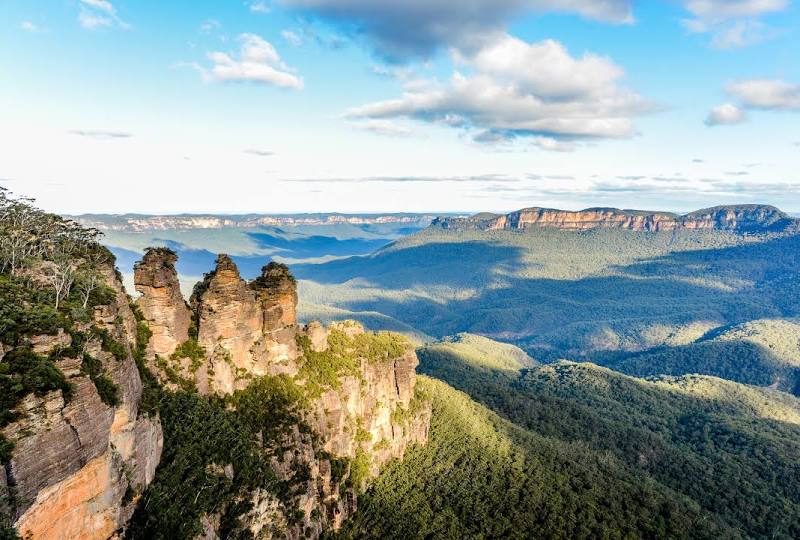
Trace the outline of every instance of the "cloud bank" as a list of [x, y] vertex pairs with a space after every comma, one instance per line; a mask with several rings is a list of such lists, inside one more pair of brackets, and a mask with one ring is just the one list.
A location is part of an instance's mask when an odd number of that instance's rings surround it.
[[551, 40], [534, 43], [528, 43], [507, 34], [470, 55], [455, 52], [455, 64], [473, 71], [469, 76], [456, 71], [445, 85], [434, 80], [407, 81], [405, 93], [400, 98], [370, 103], [347, 110], [345, 116], [351, 120], [370, 121], [404, 118], [470, 131], [475, 142], [500, 142], [526, 137], [533, 143], [550, 150], [570, 150], [569, 142], [575, 140], [631, 137], [635, 132], [632, 118], [655, 110], [655, 106], [642, 96], [618, 85], [624, 71], [607, 58], [591, 54], [573, 58], [561, 43]]
[[454, 46], [464, 50], [473, 50], [498, 34], [503, 33], [508, 23], [517, 15], [530, 11], [575, 13], [588, 18], [617, 23], [632, 22], [631, 0], [467, 0], [456, 3], [450, 0], [282, 0], [285, 5], [299, 8], [340, 25], [353, 35], [364, 36], [379, 54], [390, 60], [397, 61], [429, 55], [441, 46]]

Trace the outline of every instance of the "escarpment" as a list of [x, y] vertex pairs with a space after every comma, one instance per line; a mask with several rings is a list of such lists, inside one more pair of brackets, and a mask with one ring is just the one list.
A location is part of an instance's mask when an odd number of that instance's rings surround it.
[[438, 218], [431, 223], [434, 227], [457, 230], [524, 230], [539, 227], [549, 227], [570, 230], [585, 230], [599, 228], [612, 228], [646, 232], [655, 232], [681, 230], [718, 230], [745, 233], [776, 232], [800, 232], [800, 220], [791, 217], [774, 207], [763, 205], [737, 205], [733, 206], [721, 206], [700, 210], [683, 215], [664, 212], [652, 212], [611, 208], [593, 208], [577, 211], [568, 211], [544, 208], [527, 208], [504, 215], [490, 214], [480, 214], [467, 218]]
[[[357, 508], [357, 495], [391, 458], [400, 458], [410, 444], [426, 442], [431, 406], [415, 393], [417, 360], [413, 347], [402, 335], [366, 332], [360, 324], [350, 321], [334, 323], [327, 328], [318, 323], [298, 326], [296, 283], [286, 266], [270, 262], [257, 279], [245, 282], [231, 258], [220, 254], [214, 267], [194, 289], [188, 308], [178, 290], [174, 254], [151, 249], [137, 268], [137, 285], [142, 294], [137, 302], [149, 323], [158, 328], [175, 329], [175, 314], [187, 309], [192, 322], [184, 341], [161, 349], [147, 347], [147, 362], [165, 387], [179, 392], [165, 398], [170, 413], [164, 412], [166, 460], [132, 523], [132, 536], [143, 539], [165, 529], [177, 536], [216, 538], [242, 533], [269, 538], [316, 538], [326, 531], [337, 529]], [[221, 486], [213, 501], [193, 492], [217, 481]], [[188, 462], [195, 463], [189, 476], [182, 472]], [[186, 430], [186, 423], [196, 422], [196, 430]], [[177, 336], [173, 329], [161, 335]], [[159, 282], [159, 287], [138, 285]]]
[[[186, 303], [179, 289], [175, 254], [168, 249], [150, 249], [136, 267], [135, 284], [141, 296], [131, 303], [111, 262], [104, 262], [93, 275], [99, 279], [83, 298], [73, 291], [59, 311], [40, 300], [48, 297], [36, 289], [46, 270], [31, 268], [27, 278], [35, 287], [23, 287], [21, 280], [0, 274], [3, 316], [16, 317], [17, 327], [0, 333], [0, 537], [12, 528], [25, 539], [178, 538], [316, 538], [339, 527], [357, 508], [358, 495], [391, 459], [401, 458], [408, 445], [427, 442], [431, 405], [415, 391], [417, 360], [411, 344], [398, 334], [367, 332], [355, 322], [299, 325], [296, 318], [297, 286], [287, 267], [270, 262], [255, 281], [243, 281], [232, 259], [222, 254]], [[21, 316], [7, 309], [15, 301]]]
[[[22, 376], [20, 385], [31, 390], [20, 395], [0, 425], [2, 437], [13, 446], [8, 460], [0, 471], [0, 514], [5, 510], [21, 536], [34, 539], [105, 539], [126, 526], [141, 495], [153, 479], [161, 455], [163, 440], [158, 415], [143, 411], [140, 405], [143, 387], [134, 357], [137, 323], [120, 281], [110, 263], [98, 268], [99, 287], [83, 312], [70, 318], [53, 317], [44, 305], [36, 304], [32, 296], [16, 309], [54, 318], [37, 334], [22, 334], [2, 347], [5, 353], [0, 360]], [[40, 279], [36, 269], [30, 272], [33, 280]], [[5, 406], [10, 395], [1, 397]], [[78, 301], [72, 311], [82, 309]]]

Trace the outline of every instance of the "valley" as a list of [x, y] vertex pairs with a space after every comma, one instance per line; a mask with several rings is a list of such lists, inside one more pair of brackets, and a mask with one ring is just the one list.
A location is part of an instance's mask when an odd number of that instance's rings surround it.
[[[8, 538], [108, 538], [114, 530], [128, 538], [584, 538], [607, 537], [794, 538], [800, 535], [800, 399], [800, 240], [795, 220], [773, 209], [753, 207], [714, 210], [732, 219], [703, 218], [703, 227], [662, 225], [649, 230], [626, 219], [650, 214], [621, 210], [623, 227], [613, 211], [572, 213], [567, 221], [495, 228], [497, 217], [419, 219], [431, 225], [406, 231], [407, 221], [379, 224], [308, 224], [269, 232], [282, 241], [242, 256], [265, 226], [172, 222], [169, 228], [107, 227], [100, 246], [98, 233], [9, 200], [43, 224], [54, 222], [82, 238], [73, 248], [76, 280], [53, 310], [46, 286], [62, 257], [45, 242], [39, 255], [0, 276], [4, 306], [22, 302], [23, 311], [8, 311], [0, 348], [0, 381], [8, 396], [2, 403], [0, 532]], [[338, 236], [359, 240], [348, 248], [364, 253], [336, 255]], [[225, 246], [241, 255], [217, 254], [196, 280], [191, 274]], [[100, 508], [104, 517], [86, 530], [82, 517]], [[31, 451], [39, 445], [65, 447], [61, 456]], [[90, 409], [106, 422], [93, 427], [85, 415]], [[9, 239], [20, 232], [7, 223]]]

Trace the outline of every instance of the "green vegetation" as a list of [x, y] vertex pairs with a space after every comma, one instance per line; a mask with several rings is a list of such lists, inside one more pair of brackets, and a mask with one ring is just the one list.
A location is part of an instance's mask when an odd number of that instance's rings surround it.
[[661, 347], [638, 353], [614, 353], [596, 354], [594, 360], [613, 369], [637, 376], [674, 375], [689, 373], [702, 373], [744, 383], [762, 386], [773, 386], [800, 396], [800, 325], [796, 321], [775, 319], [754, 321], [721, 331], [717, 335], [686, 345], [674, 347]]
[[147, 324], [141, 311], [135, 303], [131, 302], [130, 306], [134, 315], [137, 324], [136, 331], [136, 342], [135, 347], [132, 352], [142, 383], [142, 393], [139, 406], [139, 413], [154, 417], [158, 412], [162, 392], [161, 387], [157, 379], [147, 367], [146, 362], [146, 352], [148, 344], [152, 334]]
[[143, 496], [129, 528], [128, 537], [154, 539], [191, 538], [202, 532], [200, 519], [203, 515], [221, 513], [224, 526], [219, 536], [226, 538], [248, 537], [248, 531], [240, 529], [238, 518], [251, 509], [245, 494], [261, 489], [268, 491], [288, 505], [296, 483], [304, 478], [304, 471], [295, 463], [295, 481], [282, 482], [277, 479], [270, 465], [271, 459], [282, 454], [284, 435], [290, 427], [300, 422], [300, 412], [303, 406], [302, 392], [288, 376], [257, 378], [246, 390], [238, 391], [227, 400], [185, 392], [164, 392], [160, 404], [161, 419], [164, 432], [164, 451], [155, 479]]
[[402, 335], [389, 332], [380, 332], [376, 333], [366, 332], [352, 336], [340, 329], [332, 329], [328, 336], [328, 347], [327, 351], [317, 352], [312, 349], [310, 339], [306, 336], [298, 336], [297, 344], [303, 355], [299, 368], [299, 377], [305, 380], [309, 395], [318, 397], [325, 388], [339, 389], [341, 383], [338, 377], [347, 376], [359, 376], [361, 362], [379, 362], [398, 357], [412, 349], [410, 342]]
[[[82, 371], [94, 384], [101, 399], [110, 406], [119, 404], [119, 388], [105, 373], [101, 361], [86, 353], [84, 346], [90, 337], [98, 340], [102, 348], [120, 360], [127, 354], [125, 347], [113, 340], [108, 332], [97, 328], [80, 332], [76, 327], [85, 328], [91, 323], [91, 313], [96, 306], [108, 304], [114, 300], [115, 292], [104, 285], [103, 270], [113, 264], [113, 255], [98, 243], [99, 233], [58, 216], [44, 212], [35, 207], [30, 199], [12, 197], [6, 189], [0, 187], [0, 428], [18, 419], [16, 408], [25, 395], [32, 394], [40, 397], [52, 391], [60, 391], [67, 402], [73, 397], [73, 386], [57, 366], [57, 362], [65, 357], [82, 359]], [[72, 340], [69, 346], [55, 349], [46, 356], [37, 353], [34, 338], [58, 335], [60, 331], [66, 332]], [[14, 445], [0, 434], [0, 465], [11, 461]], [[0, 511], [0, 538], [18, 538], [8, 518]], [[2, 508], [15, 501], [9, 501], [0, 501]]]
[[8, 517], [1, 513], [0, 514], [0, 540], [20, 540], [20, 538], [13, 526]]
[[345, 536], [399, 538], [403, 521], [419, 515], [407, 530], [420, 531], [418, 537], [625, 537], [627, 533], [636, 537], [752, 537], [797, 538], [800, 531], [800, 401], [786, 394], [702, 376], [670, 377], [644, 381], [589, 364], [562, 363], [513, 371], [495, 368], [499, 360], [488, 359], [478, 364], [468, 353], [462, 359], [454, 349], [435, 345], [419, 349], [421, 371], [437, 377], [467, 393], [487, 410], [442, 383], [427, 381], [421, 385], [433, 396], [434, 414], [428, 447], [413, 450], [402, 463], [393, 465], [358, 504], [361, 512]]
[[[633, 351], [664, 345], [673, 346], [691, 343], [713, 328], [758, 319], [800, 315], [800, 235], [744, 235], [715, 231], [684, 231], [652, 233], [605, 229], [578, 232], [544, 228], [521, 233], [509, 231], [464, 232], [430, 229], [402, 239], [372, 255], [323, 263], [293, 266], [304, 302], [356, 312], [377, 312], [432, 336], [440, 337], [466, 331], [512, 342], [543, 362], [565, 358], [591, 358], [595, 351], [610, 350]], [[381, 325], [378, 317], [370, 324]]]
[[83, 373], [90, 377], [96, 388], [101, 399], [106, 405], [115, 406], [120, 404], [119, 391], [118, 387], [104, 372], [102, 364], [99, 360], [84, 352], [81, 370]]
[[61, 390], [66, 401], [70, 399], [73, 389], [62, 373], [49, 358], [34, 353], [28, 348], [18, 347], [5, 354], [0, 364], [0, 426], [4, 426], [17, 418], [13, 410], [25, 395], [32, 393], [38, 396], [43, 396], [50, 391]]
[[190, 369], [192, 373], [196, 372], [202, 364], [206, 358], [206, 352], [204, 348], [198, 344], [197, 339], [190, 339], [177, 347], [171, 358], [172, 360], [189, 359], [190, 361]]
[[421, 349], [419, 353], [427, 356], [436, 355], [444, 359], [452, 357], [456, 358], [459, 363], [465, 363], [471, 367], [493, 370], [517, 372], [519, 370], [536, 366], [537, 362], [521, 349], [512, 345], [498, 342], [481, 336], [465, 333], [461, 333], [455, 336], [445, 338], [440, 342], [428, 345]]
[[433, 400], [433, 415], [428, 444], [409, 450], [402, 461], [391, 463], [359, 500], [359, 513], [345, 525], [340, 538], [510, 538], [656, 538], [688, 536], [707, 537], [715, 535], [736, 539], [737, 534], [700, 509], [691, 501], [676, 495], [660, 485], [637, 478], [621, 467], [613, 457], [590, 451], [581, 445], [565, 443], [535, 434], [515, 426], [441, 382], [421, 377], [417, 386]]

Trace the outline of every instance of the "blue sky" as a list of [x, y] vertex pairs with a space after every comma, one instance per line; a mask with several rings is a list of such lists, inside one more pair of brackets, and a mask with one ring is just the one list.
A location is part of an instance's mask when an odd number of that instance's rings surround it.
[[645, 2], [622, 0], [310, 0], [165, 2], [141, 0], [4, 0], [0, 5], [0, 182], [12, 191], [36, 197], [42, 206], [59, 212], [274, 212], [500, 211], [529, 206], [576, 208], [599, 205], [684, 211], [709, 205], [760, 202], [800, 213], [800, 4], [786, 0], [668, 0]]

